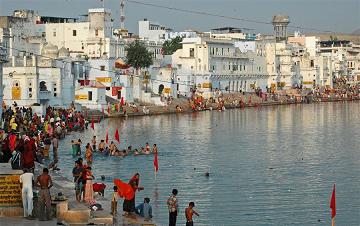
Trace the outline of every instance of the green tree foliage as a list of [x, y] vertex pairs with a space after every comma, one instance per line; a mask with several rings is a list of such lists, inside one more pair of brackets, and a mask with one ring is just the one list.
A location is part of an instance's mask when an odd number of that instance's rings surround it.
[[172, 55], [177, 50], [182, 48], [182, 43], [181, 45], [182, 39], [182, 37], [179, 37], [179, 36], [175, 38], [174, 39], [165, 41], [162, 48], [163, 48], [163, 51], [164, 55]]
[[151, 66], [153, 62], [152, 53], [147, 50], [144, 44], [139, 42], [140, 41], [136, 41], [127, 46], [126, 48], [127, 54], [126, 59], [126, 63], [137, 69], [137, 70], [143, 68], [147, 68]]

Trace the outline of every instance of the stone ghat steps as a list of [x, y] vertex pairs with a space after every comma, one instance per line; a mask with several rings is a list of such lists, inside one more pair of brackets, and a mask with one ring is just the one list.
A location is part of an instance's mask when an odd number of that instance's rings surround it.
[[[96, 202], [102, 205], [103, 210], [96, 211], [92, 211], [88, 208], [88, 204], [81, 202], [77, 202], [75, 198], [75, 193], [74, 186], [73, 182], [62, 176], [61, 170], [59, 172], [50, 170], [50, 174], [52, 178], [54, 186], [51, 189], [52, 197], [60, 192], [68, 199], [62, 202], [57, 203], [56, 208], [56, 212], [57, 222], [66, 225], [102, 225], [141, 226], [159, 226], [159, 224], [149, 222], [138, 216], [134, 217], [122, 217], [121, 212], [118, 216], [114, 218], [110, 213], [111, 207], [111, 202], [105, 198], [95, 193]], [[36, 175], [39, 175], [42, 168], [41, 164], [36, 164]], [[120, 208], [120, 204], [118, 204], [118, 211]]]

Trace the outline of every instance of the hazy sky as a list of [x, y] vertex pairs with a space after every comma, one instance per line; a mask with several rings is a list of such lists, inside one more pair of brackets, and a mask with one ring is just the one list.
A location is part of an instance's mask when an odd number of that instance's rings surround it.
[[[327, 31], [328, 30], [336, 32], [350, 33], [360, 28], [360, 0], [136, 0], [143, 2], [184, 9], [188, 9], [241, 18], [270, 22], [273, 15], [278, 14], [285, 14], [290, 16], [291, 25], [296, 26], [309, 27]], [[146, 18], [152, 21], [156, 21], [175, 30], [194, 29], [204, 31], [217, 27], [226, 26], [242, 27], [254, 29], [254, 33], [260, 32], [265, 33], [271, 33], [272, 29], [271, 25], [252, 23], [228, 19], [198, 15], [164, 9], [141, 5], [129, 2], [126, 2], [126, 27], [132, 32], [138, 33], [137, 25], [137, 21]], [[99, 0], [0, 0], [0, 15], [10, 15], [14, 9], [18, 9], [23, 8], [37, 10], [41, 15], [50, 16], [56, 16], [77, 17], [78, 15], [86, 13], [88, 8], [102, 7], [102, 2]], [[105, 0], [105, 8], [111, 8], [116, 27], [119, 23], [119, 11], [120, 0]], [[291, 28], [290, 31], [295, 29]]]

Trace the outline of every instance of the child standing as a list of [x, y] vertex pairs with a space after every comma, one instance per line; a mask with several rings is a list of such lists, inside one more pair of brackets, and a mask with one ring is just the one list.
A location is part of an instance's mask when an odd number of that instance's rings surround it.
[[193, 220], [192, 218], [194, 214], [198, 216], [200, 215], [192, 208], [195, 206], [194, 202], [190, 202], [188, 207], [185, 210], [186, 222], [186, 226], [192, 226], [194, 225]]
[[117, 186], [114, 186], [113, 188], [114, 192], [112, 197], [111, 206], [111, 214], [115, 216], [117, 213], [117, 208], [118, 194], [117, 190], [118, 190]]

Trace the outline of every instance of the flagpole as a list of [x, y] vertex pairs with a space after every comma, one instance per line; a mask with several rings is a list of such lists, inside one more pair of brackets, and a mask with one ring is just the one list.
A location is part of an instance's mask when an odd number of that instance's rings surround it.
[[335, 218], [332, 218], [332, 226], [335, 226]]
[[[157, 177], [156, 167], [154, 167], [154, 172], [155, 179], [156, 181]], [[334, 225], [333, 224], [333, 226], [334, 226]]]

